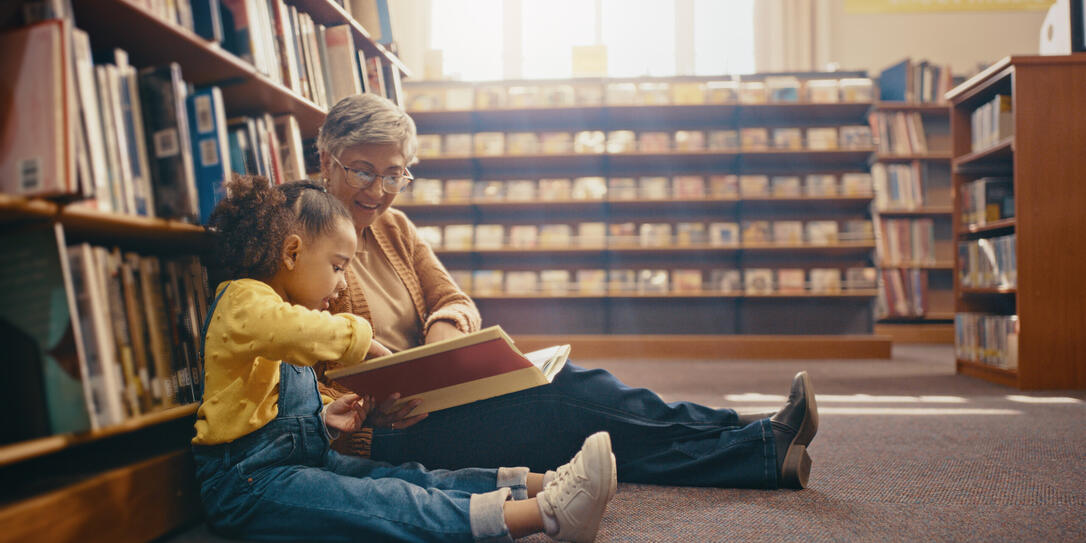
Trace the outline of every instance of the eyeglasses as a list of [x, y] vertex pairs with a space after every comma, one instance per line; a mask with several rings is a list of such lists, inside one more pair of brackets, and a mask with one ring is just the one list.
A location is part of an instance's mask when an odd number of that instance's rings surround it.
[[376, 179], [381, 178], [381, 190], [388, 194], [397, 194], [403, 191], [414, 178], [406, 168], [402, 174], [390, 175], [379, 175], [370, 171], [351, 168], [344, 165], [334, 154], [331, 158], [339, 165], [343, 168], [346, 174], [345, 179], [347, 184], [354, 188], [362, 190], [368, 189], [372, 185]]

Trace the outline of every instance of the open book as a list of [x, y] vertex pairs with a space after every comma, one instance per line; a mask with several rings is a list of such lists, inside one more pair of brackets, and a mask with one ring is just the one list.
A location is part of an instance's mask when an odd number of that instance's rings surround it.
[[420, 414], [456, 406], [550, 383], [565, 363], [570, 353], [570, 345], [560, 345], [522, 354], [515, 346], [513, 340], [497, 325], [470, 334], [409, 349], [352, 366], [328, 370], [327, 377], [361, 395], [369, 395], [380, 402], [396, 391], [401, 394], [401, 403], [420, 397], [423, 401], [411, 414]]

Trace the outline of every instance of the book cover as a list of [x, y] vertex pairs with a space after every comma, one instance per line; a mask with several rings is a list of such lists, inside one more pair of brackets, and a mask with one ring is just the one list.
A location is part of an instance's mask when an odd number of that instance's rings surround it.
[[195, 152], [195, 172], [200, 211], [200, 215], [206, 222], [215, 206], [225, 195], [225, 184], [230, 175], [230, 170], [225, 112], [221, 92], [218, 87], [207, 87], [196, 91], [186, 99], [192, 138], [192, 147]]
[[637, 291], [644, 294], [651, 293], [667, 293], [669, 290], [669, 274], [668, 270], [660, 269], [643, 269], [638, 271], [637, 278]]
[[539, 230], [539, 238], [540, 246], [552, 248], [561, 248], [570, 247], [572, 240], [572, 227], [568, 224], [543, 224]]
[[702, 151], [706, 149], [706, 145], [705, 132], [698, 130], [677, 130], [674, 134], [675, 151], [687, 152]]
[[872, 194], [872, 176], [868, 173], [844, 173], [841, 178], [841, 194], [848, 196], [867, 196]]
[[764, 150], [768, 149], [769, 141], [768, 129], [763, 127], [749, 127], [747, 128], [741, 128], [739, 132], [740, 138], [740, 147], [744, 150]]
[[421, 203], [434, 204], [441, 203], [443, 199], [443, 181], [439, 179], [421, 178], [417, 178], [410, 185], [410, 190], [412, 201], [416, 203]]
[[535, 271], [510, 271], [506, 273], [505, 294], [524, 295], [531, 295], [539, 292], [539, 274]]
[[540, 137], [541, 150], [543, 154], [567, 154], [572, 152], [573, 148], [573, 135], [569, 132], [543, 132]]
[[325, 46], [329, 63], [326, 67], [331, 84], [329, 90], [330, 98], [329, 103], [334, 105], [344, 98], [361, 93], [362, 87], [352, 28], [347, 24], [326, 27], [324, 34]]
[[606, 245], [607, 231], [607, 224], [603, 222], [583, 222], [577, 224], [577, 245], [583, 247], [597, 247], [601, 248]]
[[419, 238], [431, 246], [432, 249], [438, 249], [442, 247], [442, 237], [443, 231], [440, 226], [418, 226], [417, 230]]
[[703, 275], [701, 270], [697, 269], [677, 269], [671, 271], [672, 279], [672, 292], [677, 293], [700, 293], [703, 289]]
[[714, 198], [729, 199], [739, 197], [739, 176], [734, 174], [727, 174], [723, 175], [717, 174], [715, 175], [710, 175], [708, 181], [708, 195]]
[[739, 227], [738, 223], [732, 222], [710, 222], [708, 228], [709, 244], [716, 246], [725, 246], [736, 245], [740, 243]]
[[812, 103], [835, 103], [839, 102], [839, 84], [837, 79], [815, 79], [806, 81], [805, 87], [808, 101]]
[[803, 243], [803, 225], [802, 221], [794, 220], [780, 220], [772, 222], [773, 232], [773, 239], [776, 244], [798, 245]]
[[770, 221], [764, 220], [748, 220], [742, 222], [742, 242], [745, 244], [759, 244], [771, 242], [772, 236], [770, 226]]
[[608, 245], [613, 247], [634, 246], [638, 245], [638, 236], [637, 225], [632, 222], [622, 222], [618, 223], [608, 223]]
[[760, 81], [744, 81], [740, 83], [738, 93], [739, 103], [744, 104], [765, 104], [768, 100], [768, 93], [765, 83]]
[[608, 179], [608, 185], [609, 199], [614, 201], [625, 200], [633, 200], [637, 199], [638, 195], [637, 183], [635, 179], [630, 177], [612, 177]]
[[504, 270], [475, 270], [472, 275], [472, 291], [474, 295], [483, 296], [495, 296], [503, 294], [504, 290]]
[[506, 199], [510, 201], [534, 201], [537, 197], [537, 184], [535, 180], [527, 179], [514, 179], [506, 181]]
[[607, 271], [608, 279], [608, 289], [611, 294], [628, 294], [635, 291], [637, 287], [637, 276], [635, 271], [631, 269], [612, 269]]
[[806, 222], [806, 236], [808, 243], [816, 245], [823, 245], [834, 244], [838, 242], [838, 222], [830, 220], [815, 220]]
[[441, 135], [435, 134], [419, 134], [417, 137], [417, 144], [416, 155], [421, 158], [434, 158], [442, 156], [442, 139]]
[[806, 195], [810, 197], [817, 197], [836, 196], [838, 192], [837, 187], [837, 178], [832, 174], [811, 174], [806, 176], [805, 191]]
[[540, 139], [538, 134], [531, 132], [518, 132], [508, 134], [507, 139], [508, 154], [513, 155], [532, 155], [539, 154], [541, 149]]
[[714, 269], [710, 271], [710, 278], [709, 289], [722, 294], [739, 294], [744, 291], [744, 287], [740, 270], [730, 269]]
[[474, 182], [472, 179], [448, 179], [445, 183], [445, 201], [449, 203], [462, 203], [469, 202], [472, 197]]
[[639, 178], [639, 195], [640, 199], [659, 200], [669, 199], [671, 196], [671, 181], [668, 177], [660, 176], [647, 176]]
[[540, 88], [535, 85], [515, 85], [507, 87], [507, 107], [512, 108], [534, 108], [541, 106], [541, 95]]
[[504, 245], [504, 225], [500, 224], [480, 224], [475, 226], [475, 249], [501, 249]]
[[578, 177], [573, 180], [571, 195], [573, 199], [580, 200], [602, 200], [607, 198], [607, 181], [604, 177], [592, 176], [587, 177]]
[[475, 154], [479, 156], [497, 156], [502, 155], [505, 151], [505, 134], [501, 132], [479, 132], [474, 134], [473, 141]]
[[[480, 110], [491, 109], [495, 109], [505, 107], [507, 95], [504, 86], [499, 84], [493, 84], [489, 85], [481, 85], [475, 88], [474, 99], [475, 108]], [[440, 109], [440, 107], [436, 107], [432, 109]]]
[[810, 271], [811, 292], [821, 294], [836, 294], [841, 292], [841, 270], [836, 268], [812, 268]]
[[0, 402], [12, 415], [0, 432], [0, 442], [9, 443], [48, 435], [84, 431], [91, 428], [91, 412], [88, 408], [83, 379], [86, 363], [81, 330], [62, 228], [60, 224], [7, 229], [0, 240], [6, 264], [0, 272], [0, 337], [9, 363], [5, 364], [6, 375], [0, 388]]
[[606, 149], [608, 153], [628, 153], [637, 151], [637, 136], [635, 132], [631, 130], [615, 130], [608, 132], [607, 137]]
[[749, 268], [744, 270], [744, 283], [745, 287], [744, 292], [749, 295], [751, 294], [755, 295], [774, 294], [773, 270], [766, 268]]
[[775, 197], [782, 197], [797, 198], [802, 195], [802, 188], [799, 176], [772, 176], [771, 181], [772, 195]]
[[671, 136], [670, 132], [651, 131], [640, 133], [638, 139], [638, 151], [642, 153], [665, 153], [671, 151], [672, 145], [671, 140]]
[[798, 78], [791, 76], [773, 76], [765, 78], [765, 84], [769, 102], [798, 102], [800, 98], [800, 94], [801, 84]]
[[75, 148], [74, 129], [78, 126], [73, 107], [74, 85], [70, 78], [71, 48], [68, 38], [68, 23], [60, 20], [49, 20], [26, 27], [0, 33], [0, 69], [5, 74], [0, 86], [0, 96], [4, 97], [0, 119], [0, 175], [0, 192], [30, 197], [63, 195], [76, 192], [78, 188], [75, 165]]
[[596, 154], [606, 152], [607, 142], [606, 134], [602, 131], [598, 130], [587, 130], [585, 131], [579, 131], [574, 134], [573, 143], [573, 149], [575, 153], [590, 154]]
[[607, 274], [606, 270], [600, 269], [582, 269], [575, 272], [577, 286], [577, 290], [580, 294], [591, 295], [599, 295], [607, 293]]
[[512, 340], [498, 325], [474, 333], [417, 347], [347, 367], [327, 371], [327, 377], [359, 394], [372, 396], [379, 401], [398, 391], [401, 395], [400, 403], [421, 399], [421, 403], [410, 415], [431, 412], [548, 384], [563, 367], [570, 352], [568, 344], [521, 354]]
[[834, 150], [838, 148], [838, 129], [835, 127], [817, 127], [807, 129], [807, 148], [811, 150]]
[[693, 246], [704, 245], [708, 240], [707, 229], [705, 223], [701, 222], [680, 222], [675, 225], [675, 241], [678, 246]]
[[474, 237], [474, 225], [470, 224], [454, 224], [445, 226], [444, 235], [444, 248], [450, 250], [471, 250]]
[[739, 94], [739, 81], [733, 80], [724, 80], [720, 81], [710, 81], [705, 84], [705, 97], [706, 103], [713, 104], [732, 104], [737, 103]]
[[155, 216], [199, 223], [199, 202], [195, 181], [194, 166], [190, 135], [185, 105], [185, 83], [182, 79], [180, 66], [175, 62], [165, 66], [146, 68], [139, 72], [140, 95], [145, 117], [147, 145], [149, 152]]
[[540, 289], [542, 294], [557, 296], [561, 296], [567, 294], [570, 288], [570, 272], [567, 270], [542, 270], [540, 273]]
[[775, 149], [790, 150], [800, 150], [803, 148], [802, 133], [802, 129], [798, 128], [778, 128], [773, 130], [773, 146]]
[[672, 234], [672, 225], [669, 223], [641, 223], [639, 229], [640, 246], [645, 247], [664, 247], [669, 246], [673, 243]]
[[473, 272], [466, 270], [449, 270], [449, 274], [453, 281], [460, 289], [466, 293], [471, 293], [473, 285]]
[[510, 247], [517, 248], [534, 248], [538, 246], [538, 227], [533, 224], [519, 224], [517, 225], [511, 225], [509, 229]]
[[543, 178], [539, 180], [539, 199], [545, 201], [565, 201], [572, 199], [572, 183], [570, 178]]
[[675, 199], [700, 199], [705, 197], [705, 177], [698, 175], [679, 175], [674, 177], [673, 181], [674, 195]]
[[473, 185], [473, 200], [479, 202], [496, 201], [500, 201], [504, 199], [505, 185], [504, 181], [498, 180], [481, 180]]
[[784, 294], [801, 294], [805, 292], [806, 287], [804, 270], [797, 268], [782, 268], [777, 270], [777, 292]]
[[763, 198], [769, 196], [769, 178], [765, 175], [740, 175], [739, 180], [740, 194], [745, 198]]

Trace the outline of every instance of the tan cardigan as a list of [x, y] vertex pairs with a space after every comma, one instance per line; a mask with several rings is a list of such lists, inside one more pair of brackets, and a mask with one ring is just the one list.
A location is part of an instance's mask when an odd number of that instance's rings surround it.
[[[370, 227], [380, 249], [387, 258], [407, 289], [422, 323], [422, 337], [417, 338], [417, 343], [422, 344], [431, 326], [438, 321], [448, 321], [467, 334], [480, 328], [481, 318], [478, 310], [471, 298], [456, 285], [429, 245], [422, 241], [415, 226], [402, 211], [390, 208], [375, 221]], [[371, 321], [371, 315], [359, 278], [348, 268], [346, 280], [347, 291], [336, 299], [328, 310], [334, 313], [352, 313]], [[365, 428], [359, 432], [341, 437], [332, 446], [340, 452], [369, 456], [372, 428]], [[314, 367], [321, 382], [319, 387], [322, 394], [337, 397], [349, 391], [337, 385], [331, 385], [323, 378], [326, 370], [340, 366], [334, 362], [321, 362]]]

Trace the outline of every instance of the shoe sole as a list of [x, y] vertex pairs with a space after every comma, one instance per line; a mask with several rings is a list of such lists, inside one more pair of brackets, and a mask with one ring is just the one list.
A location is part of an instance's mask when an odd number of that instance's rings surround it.
[[610, 475], [606, 489], [608, 493], [604, 501], [596, 504], [596, 508], [591, 513], [592, 522], [586, 523], [574, 534], [562, 534], [571, 538], [567, 541], [593, 541], [597, 532], [608, 502], [617, 486], [616, 477], [616, 467], [613, 455], [611, 451], [611, 440], [609, 434], [605, 432], [600, 432], [588, 438], [603, 441], [603, 446], [585, 447], [583, 452], [592, 452], [599, 455], [598, 462], [610, 466]]
[[788, 448], [783, 462], [781, 474], [781, 486], [787, 488], [805, 489], [808, 483], [812, 460], [807, 451], [807, 447], [813, 439], [817, 431], [819, 424], [816, 399], [807, 372], [802, 372], [801, 378], [804, 387], [806, 400], [806, 411], [805, 416], [796, 434]]

